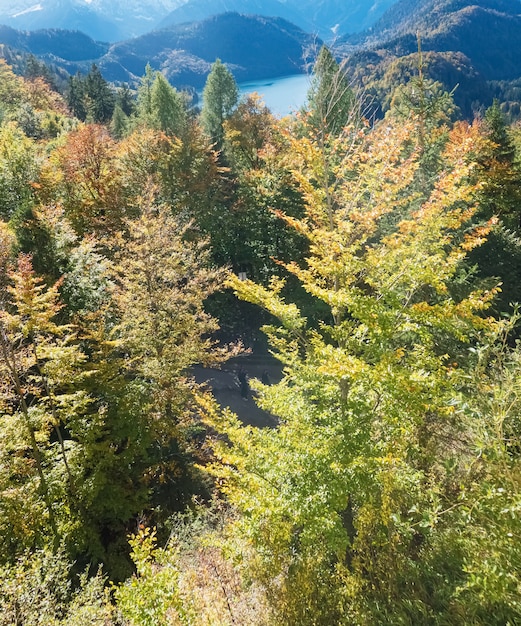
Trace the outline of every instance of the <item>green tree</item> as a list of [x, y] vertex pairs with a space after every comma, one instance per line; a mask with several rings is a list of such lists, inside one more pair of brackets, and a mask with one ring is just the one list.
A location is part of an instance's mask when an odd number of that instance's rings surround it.
[[137, 105], [136, 112], [137, 120], [151, 126], [151, 120], [153, 111], [152, 98], [152, 89], [156, 74], [148, 62], [145, 69], [145, 74], [141, 77], [137, 92]]
[[159, 71], [155, 77], [150, 94], [153, 119], [157, 128], [170, 136], [181, 135], [186, 126], [187, 118], [185, 103], [181, 94], [169, 84], [165, 77]]
[[394, 90], [388, 115], [395, 116], [400, 120], [414, 119], [416, 129], [415, 138], [415, 146], [420, 156], [420, 166], [418, 170], [418, 186], [421, 192], [427, 194], [431, 192], [433, 182], [441, 165], [441, 155], [447, 139], [447, 131], [456, 108], [451, 94], [444, 90], [441, 84], [428, 78], [425, 74], [425, 64], [419, 36], [416, 73], [407, 83], [398, 85]]
[[87, 113], [87, 117], [94, 123], [108, 123], [112, 116], [115, 104], [115, 95], [108, 83], [103, 77], [98, 67], [93, 63], [85, 79], [84, 83], [85, 93], [85, 100]]
[[112, 134], [116, 139], [120, 139], [124, 137], [128, 129], [129, 125], [129, 118], [124, 112], [118, 102], [115, 106], [110, 124], [110, 129]]
[[201, 114], [201, 120], [203, 127], [214, 144], [217, 150], [222, 150], [224, 136], [223, 123], [230, 115], [237, 103], [238, 99], [238, 87], [232, 74], [218, 58], [213, 65], [211, 71], [208, 76], [203, 93], [203, 102]]
[[313, 68], [313, 73], [307, 99], [306, 109], [308, 113], [307, 124], [316, 132], [327, 134], [338, 135], [360, 115], [357, 109], [357, 100], [341, 67], [337, 62], [328, 47], [324, 45], [320, 50]]
[[36, 144], [22, 132], [14, 122], [0, 126], [0, 217], [7, 220], [19, 211], [24, 211], [33, 201], [33, 188], [31, 183], [35, 182], [38, 174]]
[[136, 106], [135, 98], [135, 94], [130, 90], [127, 84], [123, 84], [117, 91], [116, 96], [116, 104], [118, 104], [127, 117], [130, 117], [134, 111]]
[[69, 76], [68, 85], [66, 93], [66, 101], [71, 113], [81, 121], [85, 121], [88, 113], [85, 100], [86, 90], [85, 79], [79, 73], [74, 76]]
[[520, 189], [521, 177], [516, 160], [516, 149], [512, 139], [504, 116], [496, 99], [493, 104], [485, 113], [482, 127], [485, 136], [489, 141], [484, 152], [480, 157], [484, 168], [483, 178], [484, 186], [481, 199], [482, 210], [488, 215], [498, 215], [518, 232], [521, 224], [521, 193]]
[[472, 412], [465, 407], [468, 378], [476, 367], [476, 349], [493, 341], [504, 326], [485, 315], [496, 290], [456, 289], [461, 262], [469, 250], [480, 244], [490, 227], [470, 226], [476, 189], [470, 182], [476, 165], [470, 158], [480, 138], [476, 128], [455, 127], [443, 156], [443, 171], [431, 196], [387, 235], [382, 235], [382, 219], [405, 202], [415, 203], [414, 182], [418, 161], [407, 156], [407, 146], [415, 132], [414, 126], [390, 127], [384, 124], [373, 130], [336, 173], [343, 180], [336, 210], [332, 215], [320, 186], [321, 148], [300, 140], [291, 150], [308, 205], [305, 219], [287, 219], [309, 239], [310, 252], [304, 265], [287, 264], [309, 293], [329, 307], [329, 317], [317, 328], [311, 328], [297, 307], [281, 298], [282, 282], [274, 278], [269, 288], [231, 278], [238, 296], [262, 306], [280, 320], [280, 326], [266, 327], [273, 349], [286, 368], [280, 385], [255, 385], [262, 406], [280, 419], [274, 431], [246, 428], [229, 415], [214, 419], [212, 425], [227, 434], [215, 447], [222, 464], [215, 467], [227, 496], [240, 513], [232, 528], [257, 551], [250, 564], [254, 575], [264, 583], [283, 624], [423, 623], [441, 615], [449, 623], [459, 623], [455, 603], [459, 583], [466, 578], [462, 552], [470, 549], [468, 543], [454, 540], [455, 509], [472, 504], [465, 491], [478, 480], [479, 436], [474, 428]]

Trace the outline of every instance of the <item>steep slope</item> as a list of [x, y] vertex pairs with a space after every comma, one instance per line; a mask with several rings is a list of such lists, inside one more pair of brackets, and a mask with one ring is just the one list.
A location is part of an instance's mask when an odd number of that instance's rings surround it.
[[188, 0], [171, 12], [161, 23], [161, 26], [171, 26], [185, 22], [202, 20], [217, 14], [230, 11], [283, 18], [294, 23], [307, 32], [314, 33], [323, 38], [328, 39], [341, 34], [358, 32], [372, 25], [396, 0], [269, 0]]
[[433, 31], [442, 27], [448, 16], [468, 7], [476, 6], [488, 11], [498, 12], [505, 15], [516, 16], [521, 12], [521, 0], [399, 0], [392, 4], [384, 14], [372, 27], [370, 33], [362, 33], [362, 39], [368, 39], [374, 41], [382, 41], [409, 33]]
[[314, 29], [324, 37], [339, 36], [349, 33], [357, 33], [372, 26], [397, 0], [288, 0], [289, 5], [299, 10], [314, 25]]
[[[463, 114], [469, 118], [477, 111], [490, 105], [494, 96], [505, 100], [505, 109], [509, 111], [508, 94], [512, 81], [521, 80], [521, 66], [518, 59], [521, 46], [521, 0], [403, 0], [399, 0], [370, 31], [358, 37], [345, 37], [338, 48], [346, 54], [355, 46], [366, 51], [350, 54], [348, 68], [352, 75], [358, 77], [365, 73], [364, 82], [378, 93], [384, 85], [392, 85], [397, 66], [403, 68], [408, 65], [410, 74], [417, 63], [416, 51], [418, 47], [417, 34], [420, 35], [427, 73], [444, 84], [448, 90], [456, 88], [455, 99]], [[367, 64], [367, 50], [373, 50], [373, 63]], [[380, 93], [378, 97], [385, 110]]]
[[181, 25], [157, 31], [113, 45], [97, 43], [82, 33], [52, 29], [31, 32], [17, 31], [8, 27], [0, 27], [0, 44], [25, 53], [30, 53], [71, 73], [87, 72], [92, 62], [96, 63], [107, 80], [133, 83], [144, 74], [146, 64], [150, 63], [153, 69], [161, 70], [175, 86], [202, 87], [214, 61], [219, 58], [228, 65], [238, 81], [254, 80], [301, 73], [321, 42], [283, 19], [227, 13], [199, 22]]
[[100, 60], [100, 68], [111, 80], [127, 80], [129, 76], [141, 76], [148, 61], [154, 69], [161, 69], [173, 84], [189, 84], [196, 87], [203, 86], [212, 63], [219, 58], [231, 68], [237, 80], [259, 79], [298, 73], [303, 70], [309, 50], [316, 44], [315, 39], [284, 19], [226, 13], [198, 22], [181, 25], [153, 32], [135, 39], [113, 45], [107, 55]]

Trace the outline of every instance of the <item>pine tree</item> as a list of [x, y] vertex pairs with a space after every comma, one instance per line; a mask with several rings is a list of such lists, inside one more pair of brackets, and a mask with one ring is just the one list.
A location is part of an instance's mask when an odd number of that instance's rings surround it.
[[359, 115], [357, 108], [357, 101], [345, 75], [329, 49], [324, 45], [321, 49], [314, 65], [311, 85], [307, 98], [307, 107], [308, 114], [307, 122], [314, 132], [335, 135], [341, 134], [344, 128], [354, 121]]
[[223, 146], [224, 133], [223, 124], [236, 105], [238, 100], [238, 87], [232, 74], [218, 58], [213, 65], [210, 73], [208, 76], [203, 93], [203, 103], [201, 115], [202, 125], [214, 144], [217, 150], [221, 150]]
[[187, 116], [185, 104], [182, 95], [175, 89], [171, 86], [162, 74], [158, 72], [155, 77], [151, 91], [151, 100], [152, 114], [156, 127], [166, 134], [172, 136], [180, 136], [186, 127]]
[[116, 139], [120, 139], [124, 137], [128, 129], [129, 125], [129, 118], [124, 112], [122, 108], [118, 102], [114, 108], [114, 110], [110, 124], [110, 129], [112, 134]]
[[82, 121], [85, 121], [88, 112], [87, 112], [85, 100], [86, 90], [85, 80], [79, 73], [74, 76], [70, 76], [66, 96], [66, 101], [70, 111], [76, 117]]
[[85, 78], [85, 96], [87, 103], [87, 114], [94, 123], [105, 123], [109, 122], [112, 116], [115, 104], [115, 96], [107, 81], [103, 77], [98, 67], [94, 63]]

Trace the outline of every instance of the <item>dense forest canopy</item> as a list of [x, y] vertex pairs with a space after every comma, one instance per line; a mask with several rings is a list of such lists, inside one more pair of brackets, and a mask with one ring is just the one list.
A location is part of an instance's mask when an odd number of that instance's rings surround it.
[[[521, 132], [507, 123], [499, 101], [471, 122], [460, 120], [451, 95], [425, 73], [421, 53], [409, 80], [389, 85], [387, 114], [380, 121], [366, 119], [364, 105], [327, 47], [318, 54], [306, 106], [295, 115], [277, 120], [256, 94], [241, 99], [228, 67], [217, 59], [207, 80], [200, 110], [148, 65], [136, 91], [109, 85], [96, 67], [70, 78], [63, 98], [43, 66], [33, 58], [24, 78], [0, 63], [0, 624], [104, 625], [231, 624], [255, 625], [514, 624], [521, 620], [520, 483], [521, 479], [519, 311], [521, 264]], [[196, 366], [217, 370], [266, 346], [283, 368], [280, 380], [237, 373], [236, 395], [250, 393], [274, 421], [271, 427], [248, 426], [193, 376]]]

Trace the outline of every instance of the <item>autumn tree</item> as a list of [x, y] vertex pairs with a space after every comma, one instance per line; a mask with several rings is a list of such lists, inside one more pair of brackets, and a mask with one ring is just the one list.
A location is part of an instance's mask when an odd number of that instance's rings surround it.
[[[296, 306], [281, 297], [282, 282], [274, 278], [269, 288], [231, 278], [231, 283], [240, 296], [263, 307], [280, 320], [280, 326], [266, 327], [273, 349], [286, 368], [281, 384], [256, 387], [263, 407], [280, 418], [275, 430], [245, 428], [229, 415], [212, 421], [213, 426], [225, 432], [227, 439], [215, 443], [221, 463], [214, 468], [224, 482], [223, 489], [240, 514], [232, 530], [256, 550], [250, 569], [265, 585], [279, 616], [278, 623], [327, 624], [420, 622], [440, 617], [456, 624], [463, 606], [457, 594], [472, 547], [452, 533], [472, 505], [471, 491], [480, 474], [480, 436], [464, 398], [473, 393], [467, 385], [476, 365], [476, 354], [502, 332], [503, 325], [485, 314], [496, 291], [460, 285], [460, 269], [467, 252], [480, 244], [491, 226], [472, 226], [476, 189], [470, 181], [476, 166], [471, 157], [480, 137], [477, 127], [455, 126], [443, 155], [443, 170], [430, 197], [390, 232], [381, 227], [386, 215], [415, 200], [414, 185], [419, 155], [410, 156], [407, 148], [415, 127], [382, 125], [369, 133], [336, 170], [340, 180], [337, 208], [332, 214], [320, 184], [321, 150], [311, 143], [295, 141], [292, 151], [296, 174], [306, 198], [306, 218], [286, 220], [309, 239], [309, 254], [304, 265], [286, 264], [308, 292], [328, 306], [329, 315], [318, 328], [312, 328]], [[519, 580], [514, 570], [507, 566], [507, 575]], [[515, 483], [508, 487], [509, 498], [514, 497]], [[512, 603], [508, 615], [518, 615]], [[504, 609], [507, 595], [498, 600]]]
[[53, 154], [41, 175], [38, 196], [43, 204], [61, 201], [65, 209], [65, 215], [79, 235], [96, 232], [106, 237], [114, 229], [119, 227], [127, 212], [132, 212], [132, 207], [126, 196], [117, 159], [117, 145], [105, 127], [92, 124], [82, 126], [68, 134], [65, 142]]
[[[75, 453], [64, 441], [63, 428], [76, 411], [82, 411], [88, 399], [80, 392], [74, 393], [74, 382], [85, 356], [72, 341], [69, 327], [55, 323], [55, 319], [61, 307], [58, 298], [58, 285], [47, 288], [33, 272], [30, 257], [21, 255], [17, 267], [10, 273], [11, 283], [7, 290], [11, 298], [2, 302], [0, 322], [0, 364], [2, 375], [1, 407], [4, 421], [2, 430], [4, 463], [11, 467], [12, 475], [18, 476], [18, 488], [11, 490], [9, 484], [3, 484], [6, 506], [15, 508], [5, 511], [7, 525], [12, 524], [12, 531], [6, 536], [4, 527], [4, 540], [18, 547], [31, 544], [38, 536], [50, 533], [56, 546], [63, 536], [64, 525], [70, 522], [59, 514], [59, 504], [62, 495], [68, 500], [76, 495], [77, 486], [71, 466]], [[25, 524], [22, 519], [16, 520], [16, 502], [25, 501], [35, 516], [30, 524]], [[50, 443], [52, 432], [56, 437], [55, 444]]]
[[[205, 242], [199, 242], [190, 236], [189, 225], [184, 225], [165, 206], [154, 206], [149, 195], [140, 218], [127, 222], [128, 234], [117, 240], [118, 247], [112, 272], [118, 323], [115, 330], [119, 343], [127, 356], [127, 370], [140, 379], [149, 396], [149, 432], [154, 444], [150, 451], [154, 460], [147, 471], [151, 489], [164, 492], [163, 506], [178, 506], [188, 492], [188, 484], [192, 481], [189, 455], [191, 447], [190, 434], [194, 426], [193, 417], [194, 398], [198, 393], [188, 370], [195, 364], [217, 362], [226, 357], [226, 352], [215, 347], [210, 336], [217, 328], [217, 322], [205, 312], [204, 301], [221, 284], [222, 272], [211, 268]], [[183, 475], [185, 482], [185, 493], [181, 482]]]

